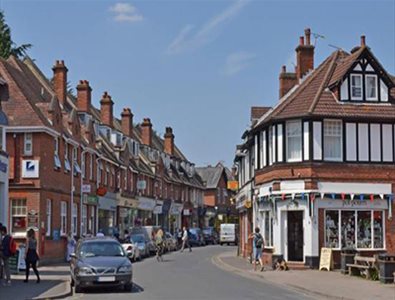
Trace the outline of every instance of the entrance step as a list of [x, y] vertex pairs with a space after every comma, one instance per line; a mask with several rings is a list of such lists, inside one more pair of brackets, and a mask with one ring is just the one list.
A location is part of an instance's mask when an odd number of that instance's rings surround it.
[[287, 263], [289, 269], [292, 270], [309, 270], [310, 268], [303, 263], [305, 262], [289, 261]]

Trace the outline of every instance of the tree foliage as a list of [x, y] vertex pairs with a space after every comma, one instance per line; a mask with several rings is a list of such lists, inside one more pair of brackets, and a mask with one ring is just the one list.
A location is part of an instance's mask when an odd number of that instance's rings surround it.
[[7, 59], [10, 55], [14, 55], [19, 58], [23, 57], [26, 53], [27, 50], [33, 46], [30, 44], [23, 44], [19, 46], [16, 45], [12, 40], [11, 35], [11, 31], [10, 27], [6, 24], [5, 20], [4, 13], [3, 11], [0, 11], [0, 57]]

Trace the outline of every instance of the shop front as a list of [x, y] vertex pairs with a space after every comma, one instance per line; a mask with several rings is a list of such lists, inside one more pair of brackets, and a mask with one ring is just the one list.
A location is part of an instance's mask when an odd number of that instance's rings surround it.
[[118, 225], [121, 238], [122, 237], [124, 233], [125, 230], [130, 230], [131, 227], [133, 227], [138, 216], [138, 208], [139, 202], [137, 199], [133, 198], [128, 198], [118, 194], [117, 196], [118, 208], [117, 206], [118, 212], [117, 210], [118, 216]]
[[154, 225], [154, 216], [153, 211], [156, 205], [156, 200], [151, 198], [143, 197], [139, 197], [138, 200], [139, 201], [138, 206], [138, 216], [135, 222], [135, 226], [147, 226]]
[[189, 228], [193, 227], [194, 209], [191, 203], [184, 203], [182, 213], [182, 226]]
[[251, 241], [248, 237], [253, 231], [253, 221], [252, 198], [251, 200], [252, 195], [251, 191], [252, 185], [248, 184], [242, 188], [236, 197], [236, 208], [239, 213], [239, 244], [238, 249], [239, 255], [245, 257], [249, 257], [252, 252], [252, 245]]
[[156, 202], [155, 206], [153, 210], [154, 220], [154, 225], [157, 226], [162, 226], [163, 222], [162, 207], [163, 209], [163, 201], [161, 200], [156, 200]]
[[97, 209], [99, 202], [99, 197], [95, 195], [86, 195], [86, 193], [83, 197], [82, 218], [82, 232], [84, 233], [91, 232], [94, 236], [97, 232], [97, 226], [96, 222], [98, 213]]
[[106, 235], [113, 235], [117, 226], [117, 205], [116, 194], [107, 192], [105, 196], [98, 196], [98, 231], [102, 232]]
[[183, 206], [181, 203], [171, 202], [171, 206], [169, 211], [170, 219], [170, 230], [173, 234], [176, 230], [177, 229], [182, 229], [181, 216], [183, 208]]

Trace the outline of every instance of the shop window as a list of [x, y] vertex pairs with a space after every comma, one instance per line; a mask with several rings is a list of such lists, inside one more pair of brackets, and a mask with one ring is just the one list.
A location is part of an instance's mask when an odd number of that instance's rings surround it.
[[61, 201], [61, 235], [66, 235], [67, 233], [67, 203], [65, 201]]
[[325, 220], [326, 220], [325, 233], [325, 241], [326, 247], [333, 248], [339, 248], [339, 211], [326, 211], [326, 215]]
[[25, 133], [24, 136], [24, 155], [31, 156], [33, 152], [32, 150], [33, 144], [33, 137], [32, 133]]
[[265, 244], [265, 247], [273, 247], [273, 219], [271, 214], [270, 211], [266, 211], [263, 213], [264, 221], [263, 232]]
[[342, 247], [353, 248], [355, 247], [355, 211], [343, 211], [341, 212], [342, 240]]
[[302, 159], [302, 125], [301, 121], [297, 120], [299, 121], [290, 121], [286, 123], [286, 127], [287, 149], [287, 161], [291, 162], [294, 161], [301, 161]]
[[51, 236], [51, 228], [52, 210], [52, 201], [49, 199], [47, 199], [46, 208], [46, 236]]
[[373, 232], [374, 244], [374, 248], [384, 248], [384, 231], [383, 226], [384, 212], [380, 211], [374, 211], [373, 214]]
[[357, 214], [357, 247], [360, 248], [371, 248], [372, 246], [372, 240], [371, 211], [358, 211]]
[[14, 233], [25, 233], [27, 229], [27, 212], [26, 199], [12, 199], [11, 202], [11, 232]]
[[335, 120], [325, 120], [324, 123], [324, 159], [332, 161], [342, 161], [342, 122]]
[[73, 235], [76, 235], [77, 233], [77, 226], [78, 228], [77, 217], [78, 211], [77, 204], [75, 203], [73, 203], [72, 212], [72, 224], [73, 226], [72, 231]]

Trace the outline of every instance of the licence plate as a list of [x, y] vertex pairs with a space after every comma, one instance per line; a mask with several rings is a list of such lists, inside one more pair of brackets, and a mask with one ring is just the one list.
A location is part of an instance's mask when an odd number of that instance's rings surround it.
[[101, 282], [114, 282], [115, 280], [115, 276], [109, 276], [105, 277], [98, 277], [98, 280], [96, 281]]

